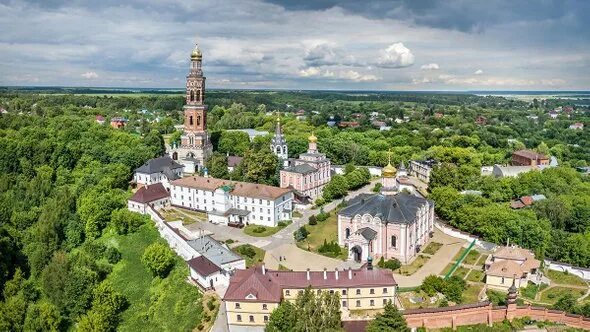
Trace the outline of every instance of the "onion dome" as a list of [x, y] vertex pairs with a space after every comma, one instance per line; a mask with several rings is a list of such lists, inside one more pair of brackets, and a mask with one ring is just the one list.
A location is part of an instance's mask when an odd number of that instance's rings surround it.
[[192, 52], [191, 55], [191, 60], [200, 60], [202, 59], [202, 55], [201, 51], [198, 46], [199, 45], [195, 45], [195, 47]]
[[315, 143], [317, 142], [317, 138], [312, 132], [311, 136], [308, 137], [309, 142], [311, 143]]
[[395, 177], [397, 171], [395, 167], [389, 163], [383, 168], [382, 173], [383, 177]]

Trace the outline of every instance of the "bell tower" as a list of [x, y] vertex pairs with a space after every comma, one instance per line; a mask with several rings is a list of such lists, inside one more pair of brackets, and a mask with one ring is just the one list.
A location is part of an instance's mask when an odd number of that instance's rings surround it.
[[178, 160], [185, 165], [184, 173], [194, 173], [203, 170], [206, 162], [212, 153], [212, 145], [207, 130], [207, 105], [204, 104], [205, 92], [205, 79], [202, 69], [202, 52], [196, 44], [190, 56], [190, 66], [186, 81], [185, 106], [183, 107], [184, 117], [184, 124], [180, 147], [173, 147], [171, 154], [173, 158]]

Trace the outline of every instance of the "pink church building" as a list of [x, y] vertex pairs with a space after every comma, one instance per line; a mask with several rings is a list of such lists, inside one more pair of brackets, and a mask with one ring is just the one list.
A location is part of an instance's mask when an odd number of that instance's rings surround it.
[[362, 194], [349, 201], [346, 207], [340, 210], [338, 214], [338, 240], [340, 245], [349, 249], [349, 260], [364, 262], [370, 257], [375, 261], [381, 258], [388, 259], [395, 258], [406, 264], [412, 261], [421, 249], [428, 241], [433, 231], [434, 223], [434, 203], [428, 200], [410, 193], [406, 190], [401, 190], [396, 174], [396, 169], [389, 163], [382, 171], [382, 188], [379, 194]]
[[299, 159], [288, 160], [290, 166], [280, 171], [280, 188], [293, 188], [304, 196], [314, 199], [321, 196], [323, 188], [331, 179], [330, 160], [326, 158], [325, 154], [319, 153], [317, 146], [317, 137], [313, 134], [308, 138], [309, 142], [307, 153], [300, 154]]

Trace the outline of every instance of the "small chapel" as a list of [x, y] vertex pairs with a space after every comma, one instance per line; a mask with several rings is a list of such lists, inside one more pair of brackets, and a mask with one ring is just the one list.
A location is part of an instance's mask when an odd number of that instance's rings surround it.
[[388, 259], [396, 258], [403, 264], [407, 264], [415, 258], [420, 250], [432, 235], [434, 224], [434, 203], [418, 195], [404, 184], [407, 177], [404, 166], [400, 164], [400, 173], [392, 164], [389, 156], [389, 164], [382, 169], [382, 183], [381, 192], [374, 194], [361, 194], [350, 200], [338, 214], [338, 243], [348, 249], [348, 259], [360, 262], [366, 262], [369, 257], [375, 261], [381, 258]]

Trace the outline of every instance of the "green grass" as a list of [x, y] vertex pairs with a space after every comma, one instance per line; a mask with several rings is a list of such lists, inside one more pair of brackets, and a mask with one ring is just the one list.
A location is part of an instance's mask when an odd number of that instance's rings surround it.
[[256, 225], [251, 224], [247, 226], [245, 226], [243, 230], [245, 234], [255, 237], [265, 237], [273, 235], [286, 226], [287, 225], [283, 226], [272, 227]]
[[150, 223], [141, 227], [136, 233], [125, 236], [110, 234], [104, 235], [103, 240], [116, 247], [122, 252], [122, 260], [114, 266], [113, 271], [107, 278], [112, 284], [114, 288], [126, 297], [130, 305], [122, 314], [122, 320], [116, 331], [146, 331], [181, 330], [186, 331], [194, 329], [201, 321], [203, 309], [201, 301], [202, 296], [196, 287], [185, 282], [188, 274], [185, 262], [178, 256], [175, 266], [167, 278], [162, 279], [153, 277], [141, 262], [141, 257], [146, 247], [155, 242], [164, 242]]
[[[319, 222], [315, 225], [304, 225], [310, 234], [308, 236], [306, 240], [297, 242], [297, 246], [301, 249], [315, 252], [319, 254], [318, 249], [325, 241], [327, 242], [338, 241], [337, 218], [337, 211], [330, 212], [330, 216], [326, 221]], [[348, 253], [346, 249], [342, 248], [340, 255], [336, 257], [328, 256], [329, 257], [345, 260]]]
[[466, 280], [474, 282], [483, 282], [484, 277], [485, 275], [483, 271], [472, 269], [468, 276]]
[[452, 262], [448, 264], [441, 273], [441, 274], [439, 275], [444, 276], [448, 273], [450, 272], [454, 265], [454, 263]]
[[466, 276], [469, 271], [469, 269], [460, 266], [453, 272], [452, 276], [456, 276], [462, 279]]
[[545, 275], [555, 283], [560, 284], [572, 285], [577, 286], [587, 286], [587, 283], [581, 278], [569, 273], [562, 272], [550, 270], [545, 270]]
[[469, 284], [463, 293], [463, 298], [462, 296], [463, 303], [474, 303], [478, 302], [479, 298], [478, 296], [481, 291], [485, 285], [482, 283], [479, 283], [475, 284]]
[[433, 255], [444, 245], [440, 244], [442, 243], [432, 242], [421, 252], [423, 253]]
[[529, 283], [529, 286], [520, 288], [520, 295], [524, 298], [535, 301], [535, 297], [539, 290], [539, 286], [535, 285], [536, 284]]
[[430, 258], [430, 257], [422, 255], [418, 255], [411, 264], [407, 265], [404, 265], [397, 270], [396, 272], [400, 274], [408, 276], [413, 274], [425, 264]]
[[[475, 264], [480, 255], [480, 253], [476, 250], [472, 249], [465, 257], [463, 261], [462, 260], [462, 264], [473, 265]], [[453, 261], [458, 261], [461, 256], [467, 249], [466, 248], [462, 248], [460, 252], [457, 253], [453, 259]]]
[[577, 289], [558, 286], [556, 287], [551, 287], [544, 291], [541, 295], [540, 301], [544, 303], [554, 303], [562, 296], [569, 293], [573, 295], [576, 299], [582, 296], [586, 291], [582, 289]]
[[[264, 261], [265, 254], [264, 250], [256, 247], [249, 244], [243, 244], [232, 249], [233, 251], [245, 259], [246, 263], [246, 266], [249, 267], [255, 265]], [[252, 257], [242, 254], [241, 252], [243, 248], [247, 248], [250, 247], [255, 253], [256, 254]]]
[[299, 218], [303, 216], [301, 212], [297, 211], [293, 211], [292, 213], [292, 217], [297, 218]]

